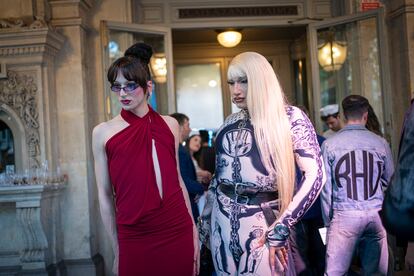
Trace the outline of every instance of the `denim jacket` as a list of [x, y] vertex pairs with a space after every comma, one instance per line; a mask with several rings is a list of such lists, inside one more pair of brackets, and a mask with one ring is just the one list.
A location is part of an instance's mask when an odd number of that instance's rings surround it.
[[362, 125], [347, 125], [334, 136], [326, 140], [321, 147], [327, 175], [327, 181], [321, 193], [321, 201], [323, 218], [326, 226], [328, 226], [334, 210], [348, 211], [353, 210], [380, 210], [383, 202], [383, 193], [389, 182], [394, 170], [392, 155], [390, 148], [385, 139], [369, 131]]

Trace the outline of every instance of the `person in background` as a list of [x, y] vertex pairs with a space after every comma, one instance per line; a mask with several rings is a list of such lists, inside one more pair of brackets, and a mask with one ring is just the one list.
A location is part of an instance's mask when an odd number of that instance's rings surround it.
[[342, 106], [347, 125], [334, 136], [325, 141], [322, 146], [322, 152], [328, 179], [321, 194], [322, 212], [325, 225], [328, 229], [327, 236], [326, 268], [325, 275], [346, 275], [350, 266], [354, 251], [358, 246], [360, 253], [363, 275], [386, 275], [388, 270], [388, 256], [387, 235], [377, 212], [381, 209], [383, 198], [383, 190], [387, 187], [394, 170], [391, 150], [386, 140], [365, 128], [367, 122], [369, 103], [367, 99], [358, 95], [348, 95], [342, 102]]
[[381, 129], [381, 125], [378, 119], [372, 106], [370, 105], [369, 104], [368, 111], [368, 116], [366, 126], [367, 129], [373, 132], [379, 136], [383, 137], [383, 134]]
[[194, 225], [187, 192], [178, 170], [177, 152], [179, 139], [179, 128], [177, 122], [169, 116], [161, 116], [150, 107], [147, 102], [152, 90], [152, 83], [148, 64], [152, 54], [151, 46], [141, 43], [137, 43], [127, 50], [125, 56], [114, 61], [108, 70], [107, 76], [112, 91], [116, 96], [122, 108], [120, 114], [108, 121], [100, 124], [94, 128], [92, 136], [92, 146], [95, 164], [95, 175], [97, 184], [100, 210], [104, 226], [109, 235], [115, 257], [113, 272], [121, 276], [136, 275], [194, 275], [198, 273], [199, 249], [198, 232]]
[[196, 222], [200, 214], [199, 213], [196, 201], [204, 192], [204, 188], [202, 184], [197, 181], [197, 176], [195, 167], [192, 158], [190, 154], [183, 145], [183, 142], [188, 138], [191, 131], [189, 118], [187, 115], [180, 113], [174, 113], [169, 115], [178, 121], [179, 127], [179, 149], [178, 149], [180, 169], [181, 175], [184, 182], [189, 195], [193, 217]]
[[328, 129], [324, 132], [322, 136], [326, 138], [328, 138], [332, 136], [338, 132], [339, 130], [343, 128], [344, 124], [340, 116], [339, 111], [339, 105], [337, 104], [330, 104], [332, 105], [327, 105], [321, 108], [320, 111], [320, 116], [322, 121], [327, 125]]
[[[198, 163], [202, 169], [214, 174], [215, 166], [215, 153], [214, 144], [210, 136], [209, 131], [203, 129], [199, 131], [201, 142], [201, 147], [199, 151], [194, 154], [194, 156], [198, 161]], [[214, 267], [211, 252], [209, 248], [207, 248], [205, 244], [202, 243], [200, 253], [200, 276], [209, 276], [214, 275]], [[207, 192], [205, 192], [204, 195], [199, 198], [197, 204], [199, 208], [200, 214], [204, 208], [206, 200]], [[204, 184], [204, 188], [208, 189], [210, 183]]]
[[207, 130], [200, 130], [199, 132], [202, 141], [202, 145], [200, 150], [196, 157], [199, 161], [199, 164], [201, 168], [208, 171], [212, 174], [214, 174], [215, 170], [215, 152], [214, 141], [209, 141], [214, 139], [210, 138], [209, 133]]
[[212, 177], [211, 172], [201, 169], [198, 162], [194, 156], [200, 151], [201, 145], [201, 139], [200, 135], [196, 134], [189, 137], [185, 142], [185, 149], [189, 152], [193, 162], [195, 169], [197, 177], [197, 181], [203, 185], [205, 192], [201, 195], [197, 195], [194, 200], [197, 205], [199, 213], [200, 214], [204, 208], [206, 195], [205, 195]]
[[[290, 230], [310, 207], [316, 199], [323, 185], [325, 175], [319, 147], [314, 129], [308, 117], [299, 109], [286, 103], [279, 81], [273, 69], [265, 57], [255, 52], [246, 52], [236, 56], [230, 63], [227, 76], [232, 100], [241, 111], [228, 116], [216, 135], [216, 170], [208, 192], [207, 202], [202, 214], [199, 227], [201, 240], [211, 248], [216, 275], [278, 275], [295, 275], [288, 241]], [[297, 192], [293, 197], [295, 182], [295, 161], [304, 174]]]
[[197, 134], [195, 134], [186, 139], [185, 143], [185, 147], [188, 152], [189, 152], [193, 162], [196, 172], [197, 177], [197, 181], [203, 184], [204, 184], [207, 188], [212, 176], [210, 172], [206, 170], [203, 170], [199, 165], [198, 161], [195, 156], [199, 153], [200, 153], [201, 147], [201, 136]]
[[396, 236], [397, 240], [397, 249], [396, 260], [396, 270], [402, 270], [404, 267], [408, 241], [414, 241], [414, 153], [414, 98], [410, 107], [406, 113], [403, 124], [399, 147], [398, 160], [395, 173], [386, 192], [381, 214], [385, 228], [392, 234]]

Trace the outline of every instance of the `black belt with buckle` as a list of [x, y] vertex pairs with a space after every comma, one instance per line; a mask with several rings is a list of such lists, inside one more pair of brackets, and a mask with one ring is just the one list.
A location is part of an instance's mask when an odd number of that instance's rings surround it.
[[264, 192], [259, 190], [259, 188], [246, 185], [241, 183], [237, 183], [234, 185], [229, 185], [221, 183], [219, 186], [221, 192], [236, 202], [241, 204], [254, 205], [260, 205], [265, 202], [276, 200], [278, 197], [278, 193], [275, 191]]

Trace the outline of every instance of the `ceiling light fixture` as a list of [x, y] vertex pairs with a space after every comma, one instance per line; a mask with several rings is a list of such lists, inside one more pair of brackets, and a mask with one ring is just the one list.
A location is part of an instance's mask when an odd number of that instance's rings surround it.
[[220, 45], [221, 45], [228, 48], [234, 47], [240, 43], [242, 38], [242, 35], [240, 31], [236, 30], [229, 30], [227, 31], [216, 31], [218, 32], [217, 39]]

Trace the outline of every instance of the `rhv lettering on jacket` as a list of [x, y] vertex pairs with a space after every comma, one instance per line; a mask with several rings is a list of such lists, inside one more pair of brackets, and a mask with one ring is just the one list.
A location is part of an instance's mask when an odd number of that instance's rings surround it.
[[[374, 196], [379, 186], [383, 165], [381, 161], [374, 162], [374, 155], [367, 151], [363, 150], [361, 151], [352, 151], [345, 154], [339, 159], [335, 167], [335, 180], [339, 188], [343, 188], [344, 185], [347, 190], [347, 197], [354, 200], [358, 200], [358, 186], [357, 181], [359, 177], [363, 183], [363, 199], [366, 200]], [[356, 162], [357, 157], [361, 162]]]

